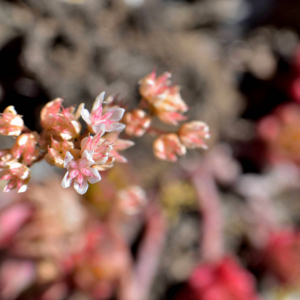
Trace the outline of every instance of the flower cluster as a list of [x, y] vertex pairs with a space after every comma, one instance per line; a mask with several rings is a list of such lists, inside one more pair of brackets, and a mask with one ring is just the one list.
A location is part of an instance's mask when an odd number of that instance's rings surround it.
[[29, 166], [39, 157], [39, 152], [36, 148], [38, 137], [37, 133], [25, 133], [21, 134], [23, 130], [25, 130], [23, 119], [16, 111], [13, 106], [8, 106], [0, 116], [0, 134], [6, 136], [17, 136], [15, 143], [11, 149], [4, 149], [0, 151], [0, 180], [6, 180], [8, 182], [4, 189], [4, 192], [8, 192], [13, 189], [17, 188], [19, 193], [27, 190], [27, 184], [30, 178], [30, 173]]
[[[157, 116], [163, 123], [176, 126], [179, 122], [188, 119], [183, 114], [189, 109], [181, 97], [179, 86], [170, 84], [171, 73], [165, 73], [157, 78], [154, 71], [139, 82], [142, 99], [140, 107], [126, 113], [125, 109], [115, 104], [114, 98], [110, 97], [105, 100], [105, 93], [103, 92], [97, 97], [90, 112], [84, 107], [84, 103], [80, 104], [77, 110], [72, 106], [66, 108], [62, 106], [63, 98], [58, 98], [46, 104], [41, 110], [40, 121], [43, 131], [39, 134], [31, 131], [25, 126], [21, 116], [17, 114], [13, 106], [8, 106], [0, 116], [0, 134], [17, 137], [14, 146], [10, 149], [0, 150], [0, 179], [9, 181], [5, 188], [5, 193], [17, 187], [19, 193], [26, 191], [28, 182], [30, 178], [30, 166], [43, 159], [53, 166], [68, 169], [61, 184], [65, 188], [72, 186], [80, 194], [84, 194], [88, 188], [88, 183], [98, 182], [101, 178], [99, 171], [104, 171], [112, 167], [115, 162], [127, 162], [126, 158], [118, 152], [124, 150], [134, 145], [132, 141], [118, 138], [120, 133], [124, 128], [127, 135], [141, 137], [145, 132], [159, 134], [153, 145], [155, 157], [164, 160], [177, 161], [177, 156], [186, 155], [186, 149], [207, 148], [205, 141], [210, 135], [208, 126], [200, 121], [193, 121], [185, 123], [175, 132], [163, 132], [150, 126], [153, 117]], [[80, 117], [86, 122], [86, 128], [83, 132]], [[119, 123], [121, 119], [125, 124]]]
[[[63, 99], [58, 98], [46, 104], [41, 111], [41, 125], [43, 129], [40, 135], [24, 127], [23, 121], [12, 106], [5, 109], [0, 120], [0, 134], [8, 136], [17, 136], [15, 143], [11, 149], [0, 150], [0, 160], [1, 180], [9, 180], [3, 191], [7, 192], [17, 187], [19, 193], [26, 191], [28, 182], [30, 178], [30, 166], [43, 158], [50, 164], [67, 170], [61, 185], [66, 188], [72, 185], [79, 194], [85, 193], [88, 188], [88, 183], [95, 183], [101, 179], [99, 172], [112, 168], [115, 161], [126, 162], [126, 158], [118, 152], [126, 149], [135, 144], [131, 141], [117, 138], [126, 125], [117, 122], [123, 117], [124, 109], [116, 106], [105, 105], [103, 92], [95, 100], [91, 114], [81, 103], [76, 111], [74, 106], [66, 108], [62, 107]], [[83, 133], [80, 121], [80, 116], [87, 124], [87, 128]], [[106, 132], [110, 132], [109, 136]]]
[[182, 156], [186, 154], [186, 148], [191, 149], [200, 148], [207, 149], [206, 140], [210, 137], [209, 128], [204, 122], [198, 121], [193, 121], [185, 123], [181, 126], [177, 132], [163, 132], [155, 128], [151, 127], [151, 121], [154, 116], [158, 117], [165, 124], [176, 126], [182, 121], [188, 118], [182, 114], [188, 111], [188, 107], [180, 95], [180, 87], [177, 85], [172, 85], [170, 80], [171, 74], [167, 72], [156, 78], [156, 74], [154, 71], [139, 81], [140, 86], [139, 90], [142, 97], [140, 104], [140, 108], [135, 109], [129, 112], [125, 113], [124, 120], [126, 125], [125, 132], [129, 135], [139, 137], [147, 132], [159, 135], [153, 145], [154, 154], [158, 159], [171, 161], [173, 162], [177, 161], [177, 156]]
[[[125, 125], [118, 122], [123, 117], [124, 109], [117, 107], [104, 106], [104, 91], [95, 100], [91, 113], [81, 104], [76, 112], [74, 108], [61, 109], [57, 104], [61, 102], [59, 98], [47, 104], [42, 113], [42, 124], [45, 130], [49, 132], [46, 136], [51, 132], [56, 133], [55, 137], [51, 136], [51, 146], [48, 145], [48, 152], [45, 158], [49, 163], [61, 168], [66, 168], [67, 170], [62, 182], [62, 186], [66, 188], [72, 185], [79, 194], [84, 194], [88, 188], [88, 183], [95, 183], [102, 179], [99, 172], [112, 167], [115, 161], [125, 161], [118, 158], [122, 157], [116, 150], [124, 150], [134, 144], [130, 141], [124, 141], [124, 146], [120, 149], [117, 145], [121, 142], [118, 138], [120, 131], [124, 129]], [[87, 125], [87, 130], [81, 135], [81, 127], [79, 121], [80, 115]], [[114, 141], [105, 137], [105, 132], [117, 131]]]

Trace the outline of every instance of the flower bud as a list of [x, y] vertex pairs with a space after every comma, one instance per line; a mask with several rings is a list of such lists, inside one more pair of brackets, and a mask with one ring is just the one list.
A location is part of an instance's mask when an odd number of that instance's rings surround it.
[[148, 101], [156, 115], [159, 117], [162, 122], [173, 125], [177, 125], [179, 120], [180, 121], [187, 119], [180, 113], [186, 112], [188, 108], [186, 104], [181, 97], [180, 92], [180, 87], [176, 85], [171, 85], [170, 79], [171, 75], [170, 73], [165, 73], [157, 78], [156, 79], [156, 74], [157, 73], [153, 72], [147, 76], [140, 81], [140, 92], [144, 99]]
[[62, 98], [56, 98], [56, 99], [46, 104], [41, 111], [40, 118], [41, 116], [41, 124], [44, 129], [50, 129], [54, 126], [55, 126], [56, 121], [54, 116], [59, 113], [63, 100]]
[[18, 193], [27, 191], [27, 184], [30, 178], [30, 170], [24, 165], [20, 163], [16, 162], [12, 162], [9, 166], [10, 167], [0, 172], [0, 180], [4, 180], [9, 181], [5, 188], [4, 187], [4, 192], [8, 192], [16, 188], [18, 189]]
[[24, 124], [22, 117], [18, 115], [14, 108], [14, 106], [8, 106], [1, 115], [0, 118], [0, 133], [1, 135], [10, 136], [18, 136], [21, 134]]
[[193, 122], [184, 123], [181, 127], [178, 134], [182, 142], [186, 147], [190, 149], [201, 148], [206, 149], [208, 148], [204, 140], [210, 138], [209, 128], [206, 123], [199, 121], [191, 121]]
[[170, 79], [172, 75], [168, 72], [166, 72], [157, 78], [156, 77], [156, 72], [154, 71], [149, 74], [139, 81], [140, 87], [139, 91], [142, 96], [148, 101], [153, 104], [156, 101], [158, 96], [163, 94], [169, 88], [170, 84], [171, 84]]
[[186, 154], [186, 149], [184, 145], [182, 145], [177, 135], [173, 133], [169, 133], [171, 134], [167, 134], [159, 136], [154, 142], [153, 146], [154, 154], [158, 159], [164, 160], [168, 160], [173, 162], [177, 162], [177, 158], [176, 154], [180, 156], [182, 156]]
[[11, 152], [14, 157], [14, 158], [18, 159], [22, 158], [22, 162], [26, 164], [27, 165], [31, 165], [34, 160], [36, 160], [39, 154], [39, 150], [35, 148], [38, 141], [38, 135], [35, 131], [34, 133], [23, 134], [19, 136], [16, 140], [16, 141], [11, 150]]
[[[64, 141], [60, 142], [57, 141], [51, 137], [52, 141], [51, 142], [51, 147], [48, 146], [48, 152], [45, 157], [45, 160], [51, 165], [55, 165], [55, 166], [60, 168], [64, 168], [64, 159], [68, 150], [74, 156], [79, 157], [80, 155], [80, 150], [74, 149], [74, 145], [73, 142], [68, 141]], [[77, 155], [74, 153], [78, 152]]]
[[56, 121], [55, 122], [53, 127], [52, 128], [60, 135], [63, 140], [70, 140], [76, 138], [80, 135], [81, 129], [81, 124], [77, 121], [77, 116], [68, 110], [63, 108], [61, 113], [58, 114], [54, 116]]
[[146, 112], [140, 109], [136, 109], [132, 111], [125, 114], [124, 120], [126, 125], [125, 132], [129, 135], [140, 137], [141, 136], [146, 132], [149, 127], [151, 122], [151, 118], [150, 116], [146, 114]]
[[63, 99], [58, 98], [46, 104], [46, 106], [42, 109], [41, 114], [41, 124], [43, 128], [47, 131], [52, 131], [54, 130], [56, 134], [60, 136], [64, 140], [70, 140], [79, 136], [81, 129], [81, 125], [78, 121], [82, 110], [85, 104], [80, 104], [76, 112], [74, 107], [65, 108], [61, 107]]

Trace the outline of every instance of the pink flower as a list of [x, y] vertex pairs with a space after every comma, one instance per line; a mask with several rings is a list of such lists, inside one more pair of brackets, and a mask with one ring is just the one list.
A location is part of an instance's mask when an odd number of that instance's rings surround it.
[[0, 133], [1, 135], [10, 136], [19, 136], [21, 133], [24, 126], [24, 123], [21, 116], [17, 114], [17, 113], [14, 108], [14, 106], [8, 106], [3, 112], [0, 116]]
[[88, 188], [88, 181], [91, 183], [95, 183], [101, 180], [101, 177], [99, 173], [96, 169], [91, 167], [91, 166], [95, 165], [95, 161], [93, 159], [93, 151], [85, 150], [81, 158], [79, 159], [74, 159], [70, 152], [67, 152], [64, 161], [64, 167], [68, 170], [65, 175], [62, 181], [62, 187], [65, 188], [70, 187], [73, 182], [74, 189], [80, 194], [85, 194]]
[[51, 129], [56, 123], [55, 115], [59, 113], [63, 100], [62, 98], [57, 98], [52, 101], [47, 103], [43, 108], [41, 111], [40, 117], [41, 119], [41, 124], [44, 129]]
[[155, 102], [154, 105], [156, 109], [166, 111], [173, 111], [173, 112], [177, 111], [181, 112], [185, 112], [189, 109], [188, 108], [186, 104], [181, 97], [180, 92], [180, 87], [178, 86], [172, 85], [174, 86], [168, 86], [163, 94], [158, 95], [158, 97]]
[[184, 145], [182, 145], [177, 135], [173, 133], [169, 133], [171, 134], [165, 134], [158, 137], [154, 142], [153, 146], [154, 154], [158, 159], [171, 161], [176, 163], [177, 159], [177, 158], [176, 154], [180, 156], [182, 156], [186, 154], [186, 149]]
[[206, 123], [199, 121], [191, 121], [193, 122], [184, 123], [181, 127], [178, 134], [182, 142], [186, 147], [190, 149], [201, 148], [206, 149], [208, 148], [204, 140], [210, 138], [209, 128]]
[[62, 112], [58, 114], [54, 115], [55, 121], [55, 126], [52, 127], [61, 137], [64, 140], [70, 140], [75, 138], [79, 136], [80, 134], [81, 129], [81, 125], [78, 121], [79, 116], [76, 116], [78, 115], [72, 113], [69, 109], [66, 109], [62, 108]]
[[5, 188], [4, 187], [4, 192], [8, 192], [16, 188], [18, 189], [18, 193], [27, 191], [27, 185], [30, 178], [30, 170], [24, 165], [20, 163], [13, 161], [9, 162], [9, 167], [5, 169], [0, 172], [0, 180], [4, 180], [9, 181]]
[[182, 121], [186, 119], [186, 117], [180, 114], [187, 111], [188, 107], [181, 97], [180, 92], [180, 87], [176, 85], [172, 85], [170, 80], [171, 74], [167, 72], [157, 78], [156, 79], [156, 74], [157, 73], [153, 72], [147, 76], [140, 81], [140, 92], [143, 97], [148, 101], [155, 113], [160, 119], [162, 121], [168, 124], [177, 125], [178, 121]]
[[119, 131], [124, 129], [125, 125], [117, 122], [121, 120], [125, 111], [123, 108], [115, 107], [107, 109], [103, 115], [103, 108], [102, 106], [104, 98], [105, 92], [102, 92], [96, 99], [93, 106], [91, 115], [87, 109], [82, 109], [81, 114], [82, 118], [84, 119], [88, 126], [89, 130], [93, 133], [97, 133], [103, 129], [101, 125], [105, 125], [105, 131], [109, 132], [114, 131]]
[[129, 135], [131, 135], [139, 137], [143, 135], [147, 130], [149, 127], [151, 122], [151, 118], [150, 116], [146, 114], [146, 112], [140, 109], [136, 109], [132, 111], [125, 114], [124, 120], [126, 124], [125, 132]]
[[48, 146], [48, 152], [45, 156], [45, 159], [49, 164], [54, 165], [60, 168], [64, 168], [64, 159], [68, 151], [74, 156], [77, 158], [80, 157], [80, 150], [78, 149], [74, 149], [74, 143], [69, 141], [65, 141], [59, 142], [51, 137], [51, 146], [52, 147]]
[[171, 73], [167, 72], [157, 78], [156, 77], [156, 72], [155, 73], [155, 70], [139, 81], [140, 87], [139, 92], [140, 90], [140, 93], [145, 99], [151, 103], [155, 102], [157, 97], [158, 97], [165, 93], [169, 88], [171, 83], [169, 79], [172, 77]]
[[133, 141], [121, 139], [118, 138], [120, 133], [121, 132], [115, 132], [117, 133], [112, 133], [105, 136], [106, 139], [112, 143], [113, 148], [109, 153], [109, 157], [114, 157], [116, 162], [126, 163], [127, 161], [127, 159], [119, 153], [119, 151], [123, 151], [136, 144]]
[[41, 113], [41, 124], [44, 129], [48, 131], [54, 130], [63, 140], [70, 140], [75, 138], [79, 136], [81, 129], [81, 125], [78, 121], [84, 104], [81, 104], [78, 108], [76, 112], [73, 106], [65, 109], [61, 107], [63, 99], [58, 98], [48, 103], [42, 110]]
[[106, 164], [108, 160], [109, 156], [109, 152], [113, 149], [112, 144], [112, 143], [106, 140], [101, 138], [105, 132], [104, 131], [105, 127], [102, 123], [102, 130], [100, 130], [98, 134], [93, 137], [91, 136], [84, 138], [81, 142], [81, 151], [82, 153], [87, 150], [88, 151], [93, 151], [93, 155], [92, 157], [96, 164], [99, 165]]
[[35, 131], [34, 133], [25, 133], [21, 135], [17, 138], [15, 143], [11, 149], [11, 152], [14, 157], [14, 158], [19, 159], [22, 157], [22, 162], [27, 165], [31, 165], [34, 160], [36, 160], [39, 154], [39, 150], [36, 147], [38, 140], [38, 135]]

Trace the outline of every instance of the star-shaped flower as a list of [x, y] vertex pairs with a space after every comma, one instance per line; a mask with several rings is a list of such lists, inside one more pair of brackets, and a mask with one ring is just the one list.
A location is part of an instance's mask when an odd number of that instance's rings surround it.
[[102, 92], [96, 99], [93, 106], [91, 113], [86, 109], [82, 109], [81, 114], [82, 118], [84, 119], [88, 126], [89, 130], [93, 133], [99, 133], [102, 129], [102, 125], [105, 125], [105, 132], [120, 131], [125, 128], [125, 125], [117, 122], [121, 120], [125, 111], [123, 108], [116, 107], [108, 108], [104, 113], [102, 105], [104, 98], [105, 92]]
[[64, 161], [64, 167], [68, 170], [65, 175], [62, 181], [62, 188], [69, 188], [72, 183], [74, 188], [79, 194], [83, 194], [87, 192], [88, 186], [88, 181], [91, 183], [95, 183], [101, 180], [101, 177], [99, 173], [96, 169], [90, 166], [95, 165], [95, 161], [93, 159], [93, 151], [85, 150], [81, 158], [77, 159], [74, 159], [70, 152], [67, 152]]

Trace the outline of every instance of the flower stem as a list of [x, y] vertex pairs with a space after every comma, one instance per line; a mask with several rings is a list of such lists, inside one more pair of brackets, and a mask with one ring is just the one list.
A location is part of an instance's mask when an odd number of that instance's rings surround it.
[[202, 212], [203, 218], [203, 234], [201, 246], [201, 257], [206, 261], [216, 261], [222, 257], [224, 248], [223, 236], [222, 232], [223, 226], [220, 202], [220, 200], [216, 185], [212, 175], [209, 169], [207, 162], [203, 162], [200, 166], [198, 170], [192, 175], [192, 181], [194, 185], [196, 190], [199, 210]]

